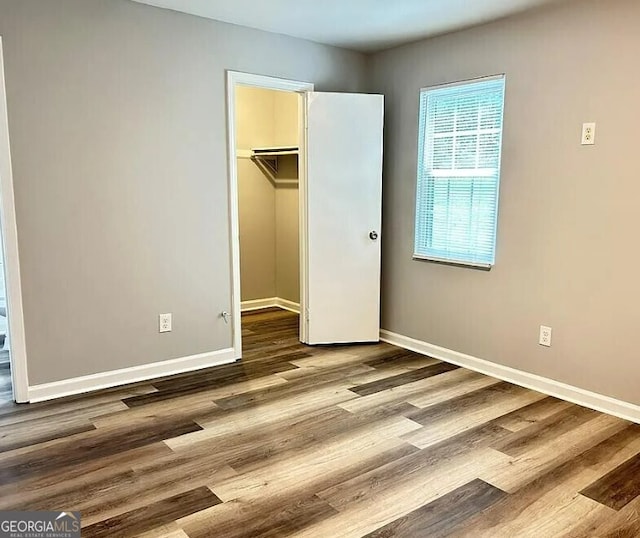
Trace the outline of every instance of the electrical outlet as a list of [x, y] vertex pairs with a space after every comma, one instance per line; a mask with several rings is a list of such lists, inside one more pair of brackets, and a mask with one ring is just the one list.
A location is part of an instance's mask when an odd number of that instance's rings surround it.
[[539, 345], [550, 347], [551, 345], [552, 331], [551, 327], [544, 326], [540, 326], [539, 339]]
[[159, 332], [161, 333], [168, 332], [172, 331], [172, 314], [170, 313], [159, 314]]
[[584, 123], [582, 127], [582, 137], [581, 141], [582, 145], [595, 145], [595, 137], [596, 123]]

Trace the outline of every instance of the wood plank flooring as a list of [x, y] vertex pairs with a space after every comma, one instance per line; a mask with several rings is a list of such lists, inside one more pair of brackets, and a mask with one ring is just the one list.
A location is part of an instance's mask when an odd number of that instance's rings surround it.
[[0, 509], [81, 511], [84, 537], [285, 537], [532, 537], [640, 537], [640, 426], [385, 344], [308, 347], [297, 342], [297, 315], [273, 308], [243, 315], [243, 362], [30, 406], [0, 403]]

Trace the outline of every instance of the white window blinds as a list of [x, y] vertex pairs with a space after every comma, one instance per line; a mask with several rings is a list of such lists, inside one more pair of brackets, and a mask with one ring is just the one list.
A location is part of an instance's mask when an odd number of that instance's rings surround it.
[[504, 75], [474, 81], [421, 90], [420, 98], [419, 138], [415, 238], [414, 257], [420, 258], [489, 267], [494, 264], [504, 100]]

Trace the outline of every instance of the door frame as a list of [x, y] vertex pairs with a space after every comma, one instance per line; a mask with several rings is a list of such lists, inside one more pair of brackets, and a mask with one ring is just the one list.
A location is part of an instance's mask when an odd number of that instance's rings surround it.
[[5, 281], [7, 307], [8, 335], [10, 343], [10, 362], [12, 377], [12, 385], [14, 401], [21, 402], [29, 402], [29, 391], [21, 281], [17, 230], [9, 134], [2, 40], [0, 35], [0, 225], [2, 232], [2, 245], [4, 261]]
[[231, 282], [232, 343], [235, 358], [239, 360], [242, 356], [241, 312], [239, 215], [238, 179], [235, 114], [236, 108], [235, 89], [237, 85], [273, 90], [289, 91], [300, 94], [298, 111], [299, 151], [298, 181], [299, 189], [299, 228], [300, 262], [300, 340], [304, 343], [307, 339], [307, 267], [306, 172], [306, 125], [307, 93], [314, 91], [314, 83], [286, 79], [237, 71], [227, 70], [227, 136], [230, 232]]

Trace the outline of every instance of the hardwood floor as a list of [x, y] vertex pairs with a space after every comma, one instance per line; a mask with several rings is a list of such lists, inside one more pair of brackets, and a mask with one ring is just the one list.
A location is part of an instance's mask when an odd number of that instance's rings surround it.
[[186, 537], [443, 537], [640, 537], [640, 426], [385, 344], [372, 345], [307, 347], [297, 343], [297, 315], [274, 309], [243, 315], [244, 359], [239, 363], [41, 404], [0, 406], [0, 510], [77, 510], [82, 512], [83, 537], [101, 536]]

